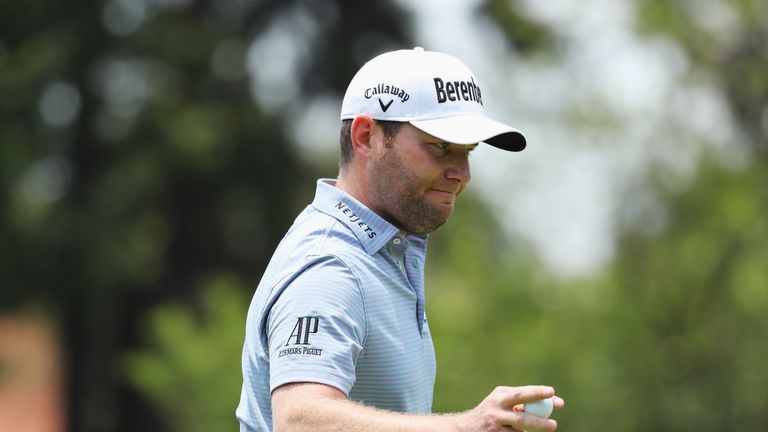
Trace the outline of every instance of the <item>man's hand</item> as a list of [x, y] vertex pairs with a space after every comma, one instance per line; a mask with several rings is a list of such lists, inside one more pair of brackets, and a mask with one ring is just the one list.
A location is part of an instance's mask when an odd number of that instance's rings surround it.
[[553, 388], [545, 386], [526, 386], [522, 387], [497, 387], [475, 408], [455, 417], [459, 432], [483, 432], [535, 430], [540, 431], [555, 431], [558, 423], [554, 420], [537, 417], [523, 412], [523, 404], [552, 397], [555, 410], [564, 407], [564, 400], [556, 396]]

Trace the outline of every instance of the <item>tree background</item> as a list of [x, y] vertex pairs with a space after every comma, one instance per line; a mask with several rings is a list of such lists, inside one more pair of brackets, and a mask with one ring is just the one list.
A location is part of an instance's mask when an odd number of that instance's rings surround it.
[[[222, 431], [237, 428], [234, 412], [240, 392], [240, 355], [247, 304], [270, 255], [297, 213], [312, 199], [315, 178], [336, 175], [335, 157], [309, 157], [295, 135], [297, 111], [316, 97], [339, 101], [348, 81], [363, 61], [385, 50], [422, 44], [412, 10], [398, 2], [198, 0], [87, 1], [75, 4], [54, 0], [7, 0], [0, 7], [0, 315], [42, 317], [59, 335], [66, 381], [66, 429], [80, 431], [179, 430]], [[427, 272], [428, 309], [438, 357], [435, 412], [470, 409], [496, 385], [553, 384], [567, 401], [567, 409], [555, 415], [564, 430], [766, 430], [768, 333], [768, 194], [765, 188], [768, 121], [768, 6], [757, 0], [694, 2], [639, 0], [632, 3], [638, 37], [671, 41], [687, 63], [679, 85], [704, 83], [724, 96], [725, 112], [735, 128], [724, 152], [743, 155], [736, 164], [706, 145], [716, 138], [698, 133], [683, 122], [662, 123], [671, 140], [703, 149], [688, 180], [675, 177], [663, 160], [651, 160], [640, 179], [619, 198], [613, 260], [591, 273], [565, 277], [543, 262], [529, 243], [514, 235], [499, 235], [506, 221], [486, 197], [470, 192], [459, 204], [454, 218], [432, 236]], [[486, 0], [471, 10], [499, 32], [511, 57], [523, 62], [563, 58], [566, 34], [533, 14], [523, 1]], [[626, 125], [606, 115], [606, 107], [596, 103], [583, 111], [563, 113], [562, 122], [621, 135]], [[0, 357], [0, 389], [13, 378], [13, 367]], [[714, 25], [708, 10], [729, 16], [728, 32]], [[283, 75], [293, 85], [279, 88], [260, 85]], [[304, 36], [301, 49], [287, 49], [285, 37]], [[338, 144], [317, 135], [317, 145], [335, 149]], [[661, 118], [673, 117], [670, 106], [657, 106]], [[638, 206], [650, 196], [654, 206]]]

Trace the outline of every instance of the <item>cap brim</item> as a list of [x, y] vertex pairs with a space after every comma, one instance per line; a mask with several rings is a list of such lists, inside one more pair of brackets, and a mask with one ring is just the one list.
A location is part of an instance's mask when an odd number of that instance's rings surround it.
[[507, 151], [522, 151], [526, 146], [526, 140], [522, 132], [509, 126], [480, 115], [465, 115], [426, 120], [410, 120], [412, 125], [422, 131], [447, 142], [466, 145], [482, 142]]

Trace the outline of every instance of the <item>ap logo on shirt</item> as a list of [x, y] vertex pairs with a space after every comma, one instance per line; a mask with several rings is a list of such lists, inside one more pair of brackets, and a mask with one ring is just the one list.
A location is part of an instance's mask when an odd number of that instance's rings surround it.
[[319, 317], [308, 316], [304, 317], [299, 317], [284, 347], [290, 344], [299, 345], [310, 345], [309, 338], [310, 334], [314, 334], [317, 333], [319, 326]]
[[310, 343], [310, 336], [318, 332], [320, 324], [320, 318], [315, 316], [307, 316], [298, 318], [286, 342], [283, 346], [287, 347], [292, 344], [295, 347], [285, 348], [279, 351], [279, 357], [290, 355], [295, 355], [299, 354], [321, 356], [323, 350], [320, 348], [309, 347]]

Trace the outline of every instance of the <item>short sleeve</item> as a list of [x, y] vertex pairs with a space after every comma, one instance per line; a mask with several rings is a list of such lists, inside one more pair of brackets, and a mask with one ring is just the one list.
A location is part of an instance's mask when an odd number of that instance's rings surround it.
[[327, 257], [308, 267], [289, 281], [273, 304], [266, 323], [266, 330], [270, 362], [270, 391], [284, 384], [295, 382], [312, 382], [331, 385], [348, 395], [355, 381], [355, 366], [363, 345], [366, 329], [366, 320], [363, 300], [358, 282], [351, 270], [337, 257]]

